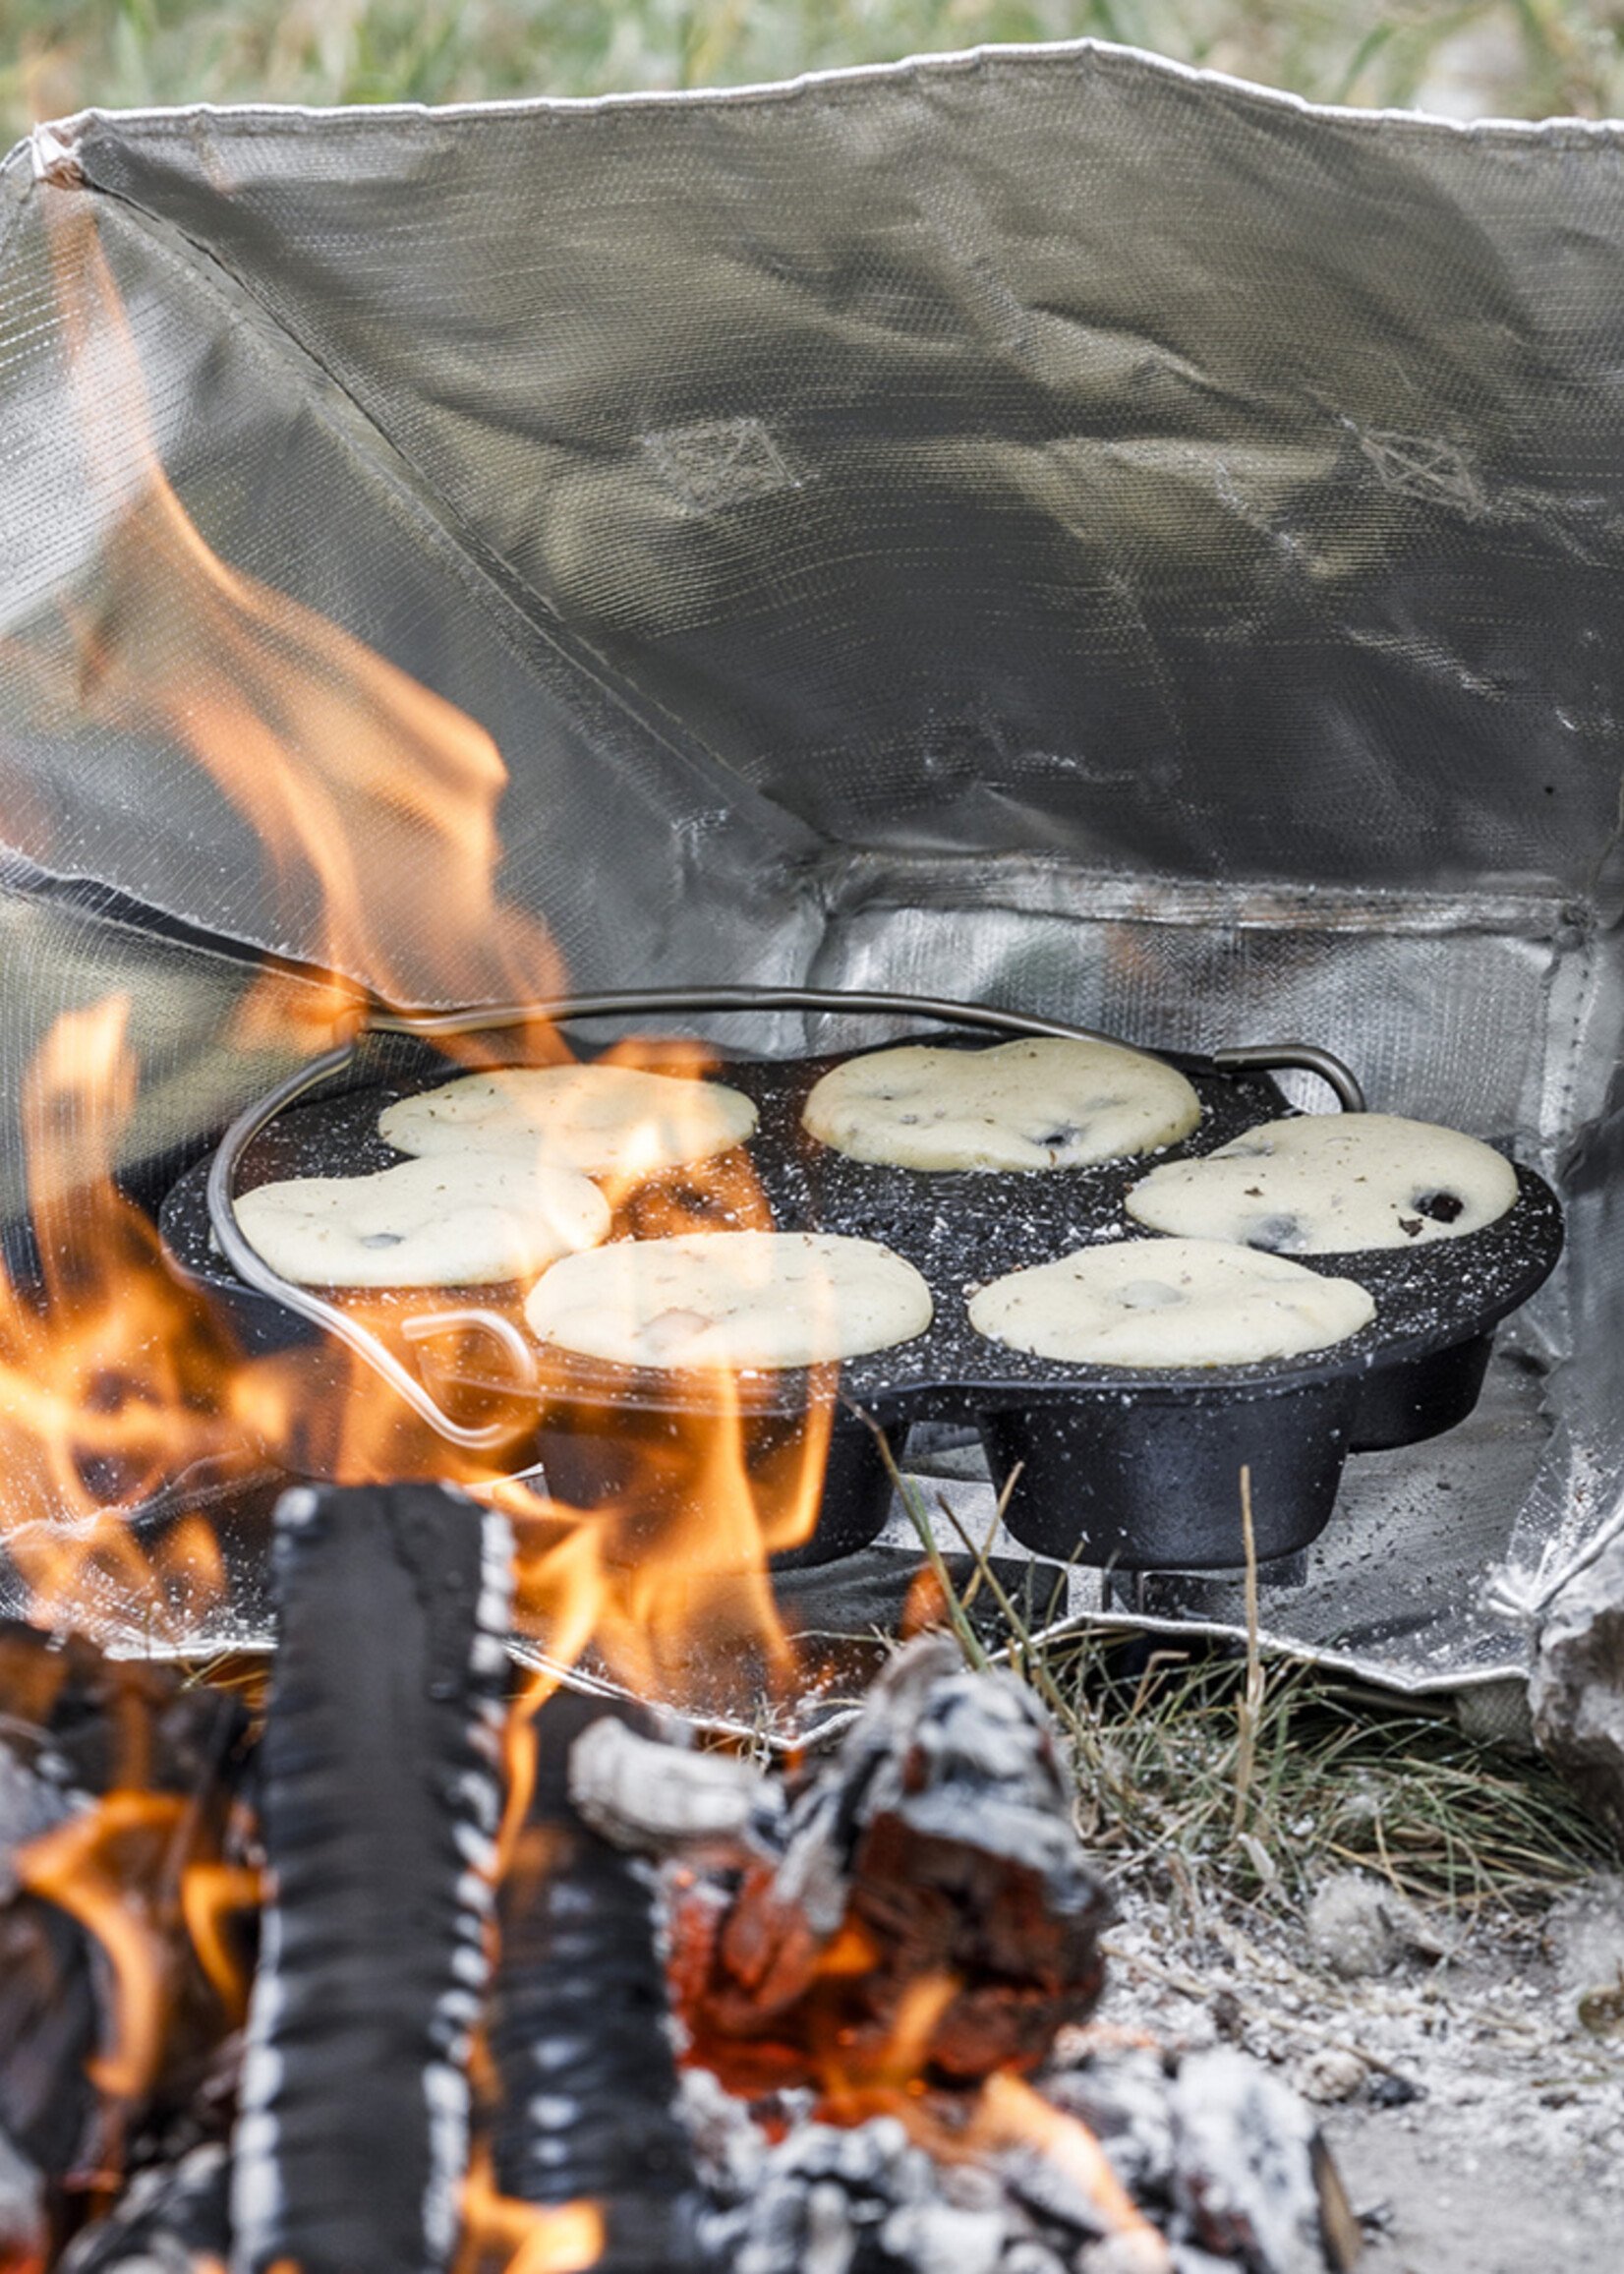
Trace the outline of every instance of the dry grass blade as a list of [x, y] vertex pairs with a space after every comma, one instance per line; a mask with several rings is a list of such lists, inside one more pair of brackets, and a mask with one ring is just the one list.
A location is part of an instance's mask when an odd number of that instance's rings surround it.
[[1086, 1834], [1121, 1879], [1162, 1892], [1193, 1920], [1233, 1902], [1289, 1910], [1326, 1871], [1354, 1867], [1377, 1873], [1409, 1898], [1470, 1916], [1482, 1906], [1534, 1907], [1617, 1857], [1605, 1836], [1541, 1762], [1502, 1753], [1465, 1735], [1450, 1712], [1421, 1703], [1379, 1700], [1309, 1664], [1264, 1662], [1254, 1621], [1245, 1658], [1194, 1646], [1153, 1650], [1103, 1632], [1044, 1641], [986, 1552], [945, 1504], [943, 1513], [961, 1541], [983, 1606], [972, 1629], [917, 1486], [899, 1476], [898, 1487], [945, 1598], [956, 1634], [972, 1665], [1006, 1655], [1051, 1707], [1072, 1744]]
[[940, 1591], [942, 1602], [967, 1663], [982, 1671], [992, 1662], [970, 1619], [967, 1600], [959, 1596], [938, 1543], [924, 1500], [916, 1485], [900, 1472], [881, 1427], [862, 1408], [852, 1408], [874, 1434], [881, 1458], [895, 1489], [918, 1537], [930, 1570]]
[[1264, 1679], [1259, 1645], [1258, 1576], [1249, 1463], [1240, 1469], [1239, 1484], [1245, 1564], [1245, 1610], [1247, 1634], [1246, 1678], [1237, 1707], [1238, 1734], [1232, 1830], [1239, 1838], [1247, 1832], [1255, 1765], [1257, 1733], [1264, 1694]]

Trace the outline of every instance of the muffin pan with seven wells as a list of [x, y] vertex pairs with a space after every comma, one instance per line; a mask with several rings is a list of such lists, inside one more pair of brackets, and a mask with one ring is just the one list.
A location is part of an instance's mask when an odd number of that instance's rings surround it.
[[[1242, 1471], [1260, 1563], [1296, 1553], [1324, 1529], [1347, 1454], [1414, 1442], [1462, 1421], [1478, 1398], [1495, 1325], [1542, 1284], [1561, 1251], [1561, 1210], [1542, 1179], [1468, 1147], [1430, 1187], [1373, 1208], [1359, 1160], [1341, 1182], [1361, 1238], [1394, 1243], [1339, 1252], [1325, 1245], [1344, 1215], [1315, 1220], [1296, 1154], [1304, 1123], [1268, 1078], [1171, 1053], [1151, 1064], [1189, 1082], [1150, 1088], [1158, 1112], [1135, 1127], [1111, 1095], [1102, 1114], [1016, 1136], [1014, 1153], [1063, 1164], [951, 1169], [854, 1157], [874, 1148], [929, 1160], [935, 1109], [904, 1096], [888, 1104], [904, 1128], [851, 1137], [850, 1100], [888, 1087], [887, 1047], [834, 1058], [719, 1062], [708, 1079], [752, 1101], [754, 1132], [728, 1150], [729, 1109], [717, 1099], [715, 1148], [703, 1163], [600, 1178], [614, 1206], [609, 1240], [773, 1228], [876, 1242], [923, 1276], [934, 1311], [922, 1333], [843, 1360], [817, 1530], [784, 1563], [823, 1562], [866, 1546], [886, 1521], [892, 1486], [880, 1438], [899, 1459], [913, 1422], [973, 1422], [980, 1431], [1013, 1534], [1039, 1554], [1130, 1569], [1223, 1570], [1243, 1562]], [[435, 1338], [414, 1360], [444, 1400], [522, 1396], [535, 1419], [509, 1462], [539, 1465], [557, 1497], [588, 1507], [612, 1501], [633, 1484], [647, 1455], [736, 1393], [749, 1464], [769, 1467], [798, 1437], [814, 1382], [796, 1366], [738, 1367], [724, 1386], [713, 1370], [613, 1363], [537, 1342], [525, 1312], [547, 1332], [547, 1278], [586, 1265], [591, 1249], [534, 1279], [365, 1293], [367, 1320], [412, 1364], [402, 1329], [425, 1312], [470, 1306], [496, 1312], [534, 1348], [537, 1381], [519, 1393], [487, 1339]], [[1330, 1306], [1341, 1339], [1251, 1363], [1146, 1364], [1163, 1339], [1151, 1313], [1189, 1308], [1173, 1261], [1199, 1218], [1206, 1180], [1228, 1242], [1223, 1277], [1252, 1252], [1286, 1249], [1301, 1271], [1356, 1286]], [[408, 1158], [379, 1134], [379, 1123], [418, 1148], [438, 1144], [444, 1117], [412, 1101], [443, 1086], [455, 1071], [426, 1049], [422, 1075], [291, 1107], [255, 1137], [238, 1165], [237, 1197], [281, 1179], [367, 1177]], [[1125, 1363], [1056, 1357], [990, 1338], [972, 1319], [1051, 1348], [1019, 1323], [1038, 1280], [994, 1288], [1004, 1276], [1093, 1254], [1130, 1294]], [[233, 1274], [211, 1235], [203, 1161], [171, 1189], [160, 1219], [173, 1267], [225, 1302], [251, 1348], [286, 1343], [299, 1331], [279, 1303]], [[941, 1054], [1003, 1052], [978, 1064], [971, 1087], [1018, 1092], [1032, 1045], [934, 1039], [897, 1065], [912, 1078], [941, 1072]], [[1416, 1158], [1415, 1127], [1379, 1116], [1314, 1117], [1309, 1145], [1343, 1154], [1354, 1128], [1377, 1161]], [[1141, 1204], [1169, 1230], [1134, 1221], [1129, 1195], [1151, 1178]], [[1097, 1141], [1155, 1148], [1080, 1161]], [[1128, 1243], [1142, 1268], [1125, 1276], [1113, 1254]], [[1194, 1172], [1196, 1164], [1231, 1146], [1241, 1158]], [[1222, 1295], [1213, 1312], [1235, 1348]]]

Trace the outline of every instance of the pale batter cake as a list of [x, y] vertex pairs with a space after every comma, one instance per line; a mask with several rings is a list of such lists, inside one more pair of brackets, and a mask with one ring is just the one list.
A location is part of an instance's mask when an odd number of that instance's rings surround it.
[[531, 1276], [565, 1254], [607, 1238], [611, 1212], [599, 1189], [575, 1171], [499, 1155], [461, 1154], [403, 1162], [380, 1172], [353, 1178], [303, 1178], [261, 1185], [237, 1196], [234, 1209], [243, 1235], [274, 1271], [297, 1284], [390, 1288], [492, 1283]]
[[1193, 1088], [1176, 1069], [1144, 1053], [1102, 1040], [1033, 1037], [980, 1049], [909, 1044], [848, 1060], [821, 1078], [809, 1094], [802, 1118], [807, 1131], [821, 1141], [855, 1159], [926, 1171], [1036, 1171], [1073, 1168], [1156, 1150], [1189, 1135], [1198, 1124], [1201, 1104]]
[[793, 1368], [848, 1358], [907, 1341], [927, 1329], [934, 1312], [929, 1288], [914, 1266], [877, 1243], [849, 1236], [743, 1231], [619, 1243], [565, 1258], [543, 1276], [528, 1298], [524, 1314], [538, 1340], [587, 1357], [628, 1366], [682, 1370], [716, 1368], [745, 1370]]
[[1289, 1118], [1262, 1125], [1202, 1158], [1162, 1164], [1133, 1187], [1126, 1203], [1133, 1219], [1159, 1232], [1216, 1239], [1277, 1254], [1322, 1254], [1417, 1246], [1477, 1231], [1506, 1213], [1518, 1197], [1517, 1176], [1508, 1161], [1479, 1140], [1444, 1127], [1384, 1114], [1358, 1113]]
[[379, 1115], [378, 1134], [400, 1151], [425, 1157], [461, 1152], [499, 1153], [541, 1159], [593, 1176], [641, 1177], [714, 1156], [743, 1142], [756, 1129], [756, 1107], [743, 1093], [719, 1082], [593, 1062], [544, 1068], [510, 1068], [470, 1076], [394, 1102]]
[[978, 1332], [1009, 1347], [1056, 1361], [1141, 1369], [1230, 1367], [1303, 1355], [1345, 1340], [1372, 1320], [1375, 1305], [1367, 1291], [1348, 1279], [1323, 1277], [1282, 1257], [1253, 1254], [1217, 1240], [1132, 1240], [1076, 1252], [1054, 1261], [1008, 1274], [975, 1293], [969, 1304], [969, 1319]]

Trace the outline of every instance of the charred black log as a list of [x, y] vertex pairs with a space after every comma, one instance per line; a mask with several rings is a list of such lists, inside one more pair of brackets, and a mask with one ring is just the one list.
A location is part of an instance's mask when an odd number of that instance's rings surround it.
[[495, 2180], [501, 2194], [544, 2206], [591, 2197], [607, 2221], [601, 2274], [669, 2274], [701, 2264], [699, 2189], [688, 2136], [680, 2121], [652, 1875], [587, 1827], [570, 1801], [569, 1755], [576, 1736], [608, 1712], [628, 1720], [626, 1709], [560, 1691], [537, 1717], [534, 1793], [499, 1897], [500, 1954], [492, 1996], [489, 2037], [500, 2093], [491, 2137]]
[[[190, 1687], [171, 1669], [114, 1662], [79, 1637], [58, 1640], [13, 1620], [0, 1624], [0, 2126], [49, 2179], [103, 2187], [130, 2134], [164, 2122], [189, 2099], [192, 2083], [229, 2033], [233, 2019], [190, 1950], [183, 1922], [182, 1882], [191, 1865], [218, 1863], [227, 1847], [229, 1813], [245, 1757], [247, 1718], [239, 1700], [223, 1691]], [[75, 1888], [96, 1877], [121, 1882], [154, 1952], [155, 2036], [142, 2073], [121, 2095], [99, 2093], [91, 2077], [98, 2055], [121, 2070], [116, 1994], [106, 1955], [75, 1907]]]
[[198, 2274], [199, 2268], [225, 2263], [230, 2253], [230, 2162], [224, 2142], [212, 2142], [196, 2148], [172, 2165], [151, 2168], [136, 2177], [109, 2217], [80, 2236], [60, 2261], [60, 2274]]
[[95, 2161], [100, 2101], [88, 2073], [102, 2025], [87, 1938], [82, 1928], [52, 1905], [23, 1895], [0, 1909], [0, 2126], [38, 2169], [57, 2179]]
[[17, 1795], [8, 1787], [0, 1823], [0, 1851], [47, 1827], [79, 1794], [101, 1795], [116, 1787], [197, 1797], [222, 1809], [230, 1798], [230, 1770], [241, 1752], [248, 1720], [239, 1701], [223, 1690], [187, 1683], [173, 1668], [110, 1660], [80, 1636], [55, 1637], [18, 1621], [0, 1619], [0, 1744], [45, 1794], [56, 1794], [59, 1806], [29, 1828], [12, 1820]]
[[38, 2274], [48, 2263], [49, 2241], [44, 2187], [40, 2174], [6, 2135], [0, 2131], [0, 2274]]
[[468, 2051], [486, 1976], [495, 1833], [498, 1827], [510, 1545], [506, 1522], [437, 1486], [404, 1486], [287, 1493], [276, 1512], [280, 1645], [261, 1754], [261, 1809], [272, 1892], [251, 2014], [232, 2184], [235, 2268], [261, 2274], [280, 2263], [306, 2274], [428, 2274], [448, 2264], [456, 2244], [469, 2130]]

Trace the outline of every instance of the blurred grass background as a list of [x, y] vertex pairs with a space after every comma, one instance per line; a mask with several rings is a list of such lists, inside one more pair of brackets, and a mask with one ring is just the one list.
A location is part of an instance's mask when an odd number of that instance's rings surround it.
[[458, 99], [734, 84], [981, 43], [1095, 36], [1134, 44], [1327, 101], [1421, 107], [1456, 116], [1609, 115], [1624, 107], [1624, 0], [0, 0], [0, 124], [7, 144], [34, 121], [82, 107], [257, 99], [313, 103]]

